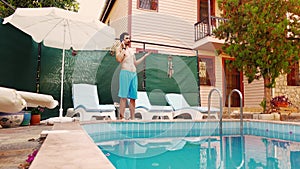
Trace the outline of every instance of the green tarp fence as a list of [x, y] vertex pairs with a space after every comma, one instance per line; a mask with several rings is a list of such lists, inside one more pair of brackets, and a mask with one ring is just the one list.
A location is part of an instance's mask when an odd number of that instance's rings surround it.
[[[146, 90], [152, 104], [161, 105], [167, 105], [166, 101], [164, 97], [165, 93], [184, 93], [188, 101], [192, 105], [199, 105], [197, 69], [197, 57], [176, 56], [172, 56], [165, 54], [151, 54], [144, 63], [140, 64], [137, 69], [139, 81], [139, 90]], [[110, 104], [114, 102], [118, 102], [119, 73], [120, 69], [119, 63], [115, 61], [115, 56], [112, 56], [109, 51], [78, 51], [76, 56], [73, 56], [71, 50], [67, 50], [65, 58], [65, 71], [63, 101], [64, 115], [67, 109], [73, 107], [72, 100], [72, 92], [71, 88], [73, 83], [85, 83], [97, 85], [99, 98], [101, 104]], [[0, 86], [14, 88], [18, 90], [36, 92], [36, 79], [38, 60], [38, 44], [32, 41], [31, 37], [10, 25], [11, 24], [0, 24], [0, 53], [0, 76], [1, 74]], [[62, 57], [62, 49], [49, 48], [42, 45], [41, 52], [40, 89], [40, 93], [51, 95], [60, 102], [61, 67]], [[59, 106], [51, 110], [47, 109], [42, 115], [42, 119], [58, 116], [59, 112]], [[171, 56], [174, 72], [172, 77], [168, 77], [169, 66], [168, 59]], [[143, 53], [137, 53], [137, 58], [141, 57]]]
[[[164, 95], [166, 93], [183, 93], [188, 101], [191, 105], [198, 105], [199, 103], [198, 89], [197, 66], [197, 57], [176, 56], [172, 56], [164, 54], [153, 54], [147, 58], [146, 63], [146, 71], [145, 75], [146, 83], [146, 91], [148, 92], [148, 96], [150, 96], [151, 103], [155, 105], [161, 105], [161, 104], [165, 105], [166, 103]], [[174, 72], [171, 77], [168, 77], [168, 67], [169, 69], [168, 60], [169, 57], [172, 57], [171, 62], [173, 66], [172, 68]]]
[[35, 45], [30, 36], [25, 35], [25, 34], [16, 28], [9, 24], [3, 25], [2, 22], [2, 18], [0, 21], [0, 55], [1, 59], [0, 62], [0, 86], [14, 88], [18, 90], [32, 91], [36, 91], [35, 86], [37, 55], [38, 52]]

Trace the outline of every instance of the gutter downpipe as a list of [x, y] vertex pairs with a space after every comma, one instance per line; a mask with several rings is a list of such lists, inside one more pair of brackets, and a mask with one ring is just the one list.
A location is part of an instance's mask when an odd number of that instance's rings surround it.
[[106, 8], [105, 8], [103, 13], [102, 14], [102, 15], [100, 19], [103, 23], [104, 21], [103, 20], [105, 15], [106, 15], [107, 12], [112, 1], [113, 0], [106, 0]]
[[208, 32], [210, 36], [211, 34], [211, 2], [212, 1], [208, 0]]

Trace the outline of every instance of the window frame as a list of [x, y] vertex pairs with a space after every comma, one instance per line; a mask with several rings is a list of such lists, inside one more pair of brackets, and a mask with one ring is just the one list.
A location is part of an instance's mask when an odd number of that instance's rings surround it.
[[297, 61], [292, 65], [290, 65], [290, 69], [291, 69], [290, 73], [287, 74], [286, 78], [287, 82], [287, 86], [300, 86], [300, 75], [299, 71], [300, 73], [299, 61]]
[[155, 4], [156, 2], [156, 9], [152, 9], [152, 3], [150, 6], [150, 9], [140, 7], [141, 1], [148, 1], [146, 0], [138, 0], [137, 3], [137, 9], [151, 11], [156, 11], [157, 13], [158, 9], [159, 0], [150, 0], [148, 0], [152, 2], [151, 3], [154, 1]]
[[[198, 58], [198, 68], [199, 84], [205, 86], [215, 86], [216, 82], [215, 69], [215, 58], [211, 56], [205, 56], [199, 55]], [[202, 59], [203, 59], [203, 60], [206, 64], [206, 75], [205, 79], [206, 77], [205, 83], [202, 81], [204, 81], [202, 77], [200, 77], [200, 63]], [[208, 63], [209, 60], [212, 63]]]

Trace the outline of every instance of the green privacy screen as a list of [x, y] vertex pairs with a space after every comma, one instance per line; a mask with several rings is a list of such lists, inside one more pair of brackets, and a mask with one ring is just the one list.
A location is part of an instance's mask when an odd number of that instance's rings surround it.
[[[197, 66], [196, 57], [172, 56], [172, 62], [174, 71], [172, 76], [168, 78], [168, 59], [169, 55], [157, 54], [151, 54], [146, 60], [146, 62], [139, 65], [137, 70], [139, 79], [139, 90], [146, 90], [150, 98], [152, 104], [163, 105], [167, 104], [164, 98], [164, 93], [184, 93], [191, 104], [199, 104], [198, 93]], [[118, 102], [119, 75], [120, 67], [118, 62], [116, 62], [115, 57], [106, 51], [79, 51], [76, 56], [72, 56], [71, 51], [67, 51], [65, 57], [64, 100], [63, 104], [64, 110], [69, 107], [73, 107], [72, 102], [72, 98], [71, 85], [74, 83], [81, 83], [96, 84], [98, 89], [99, 99], [102, 104], [110, 104], [114, 102]], [[53, 95], [58, 101], [60, 94], [60, 82], [61, 60], [61, 50], [44, 47], [42, 51], [40, 89], [41, 93], [47, 93]], [[143, 54], [137, 54], [138, 59]]]
[[[84, 83], [91, 84], [96, 84], [98, 89], [99, 98], [100, 102], [104, 104], [109, 103], [113, 103], [112, 99], [111, 88], [111, 84], [113, 76], [115, 70], [117, 70], [118, 64], [110, 54], [106, 51], [78, 51], [77, 55], [75, 56], [72, 55], [72, 51], [68, 50], [65, 54], [65, 61], [64, 80], [63, 107], [66, 112], [67, 108], [73, 107], [72, 100], [72, 84]], [[61, 73], [62, 61], [62, 50], [50, 48], [43, 47], [42, 51], [41, 64], [40, 92], [50, 94], [60, 102]], [[58, 107], [56, 112], [55, 110], [51, 116], [58, 115]]]
[[2, 25], [2, 19], [0, 19], [0, 78], [0, 87], [6, 87], [13, 88], [19, 90], [32, 91], [36, 91], [35, 84], [36, 73], [37, 55], [37, 49], [34, 42], [32, 42], [31, 37], [25, 34], [11, 25], [10, 24]]
[[197, 68], [197, 57], [176, 56], [172, 56], [163, 54], [153, 54], [147, 58], [146, 63], [146, 71], [145, 75], [146, 83], [146, 90], [150, 98], [152, 104], [162, 105], [161, 104], [165, 105], [166, 103], [164, 95], [166, 93], [183, 93], [187, 99], [188, 102], [192, 105], [198, 105], [199, 103], [198, 87]]
[[[140, 64], [137, 69], [139, 81], [139, 90], [147, 91], [152, 104], [163, 105], [167, 105], [164, 97], [165, 93], [184, 93], [189, 103], [195, 105], [199, 105], [197, 69], [197, 57], [173, 56], [162, 54], [151, 54], [146, 60], [146, 62]], [[64, 114], [67, 109], [73, 107], [72, 98], [72, 92], [71, 88], [73, 83], [85, 83], [97, 85], [100, 103], [105, 104], [110, 104], [114, 102], [118, 102], [119, 74], [120, 68], [119, 64], [111, 54], [107, 51], [78, 51], [76, 56], [73, 56], [71, 50], [67, 50], [65, 57], [65, 65], [63, 103]], [[0, 49], [1, 53], [0, 58], [1, 59], [0, 66], [0, 86], [14, 88], [18, 90], [34, 92], [37, 91], [36, 86], [36, 80], [38, 60], [38, 44], [32, 41], [31, 37], [20, 31], [9, 24], [4, 25], [0, 24]], [[40, 93], [53, 95], [54, 99], [60, 101], [62, 50], [60, 49], [49, 48], [42, 45], [41, 50], [41, 69], [39, 74], [40, 78]], [[59, 105], [56, 109], [46, 110], [42, 115], [42, 119], [58, 116]], [[143, 54], [139, 53], [135, 57], [140, 58]], [[172, 69], [172, 76], [167, 74]]]

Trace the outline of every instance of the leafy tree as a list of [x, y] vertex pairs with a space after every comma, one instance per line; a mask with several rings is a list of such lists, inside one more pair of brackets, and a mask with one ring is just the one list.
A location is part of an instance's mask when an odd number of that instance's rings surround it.
[[243, 72], [248, 79], [249, 84], [256, 79], [263, 78], [264, 82], [264, 94], [268, 108], [266, 111], [268, 111], [270, 107], [271, 93], [271, 88], [275, 86], [275, 80], [280, 74], [289, 73], [290, 67], [295, 61], [299, 59], [300, 53], [300, 45], [299, 41], [300, 37], [300, 0], [219, 0], [218, 3], [219, 7], [223, 12], [222, 17], [228, 19], [219, 27], [214, 32], [217, 38], [226, 40], [221, 51], [219, 51], [235, 58], [235, 62], [232, 62], [232, 66]]
[[75, 1], [77, 0], [0, 0], [0, 18], [3, 18], [13, 14], [14, 10], [15, 9], [20, 7], [24, 8], [28, 8], [47, 7], [56, 7], [64, 9], [66, 9], [74, 11], [78, 11], [79, 6], [78, 2]]

